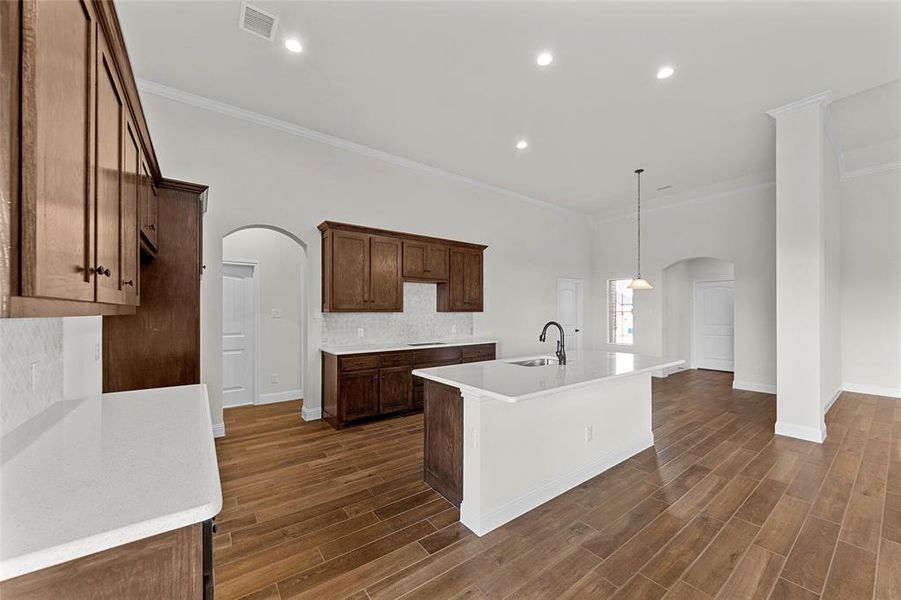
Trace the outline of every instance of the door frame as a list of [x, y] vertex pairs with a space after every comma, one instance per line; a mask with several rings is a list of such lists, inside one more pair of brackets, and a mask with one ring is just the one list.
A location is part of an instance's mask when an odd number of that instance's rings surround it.
[[253, 368], [252, 405], [260, 405], [260, 330], [260, 265], [259, 261], [253, 260], [228, 260], [222, 259], [223, 275], [225, 265], [249, 267], [254, 271], [252, 276], [253, 284], [254, 310], [253, 321], [254, 325], [253, 340], [254, 347]]
[[579, 323], [579, 327], [577, 341], [576, 350], [581, 350], [583, 345], [584, 333], [584, 321], [585, 317], [584, 308], [584, 280], [580, 278], [566, 277], [558, 277], [555, 291], [556, 295], [555, 299], [557, 308], [556, 313], [556, 318], [559, 322], [560, 317], [559, 310], [560, 312], [559, 298], [560, 284], [563, 282], [571, 282], [575, 284], [577, 289], [577, 298], [576, 302], [577, 306], [577, 314]]
[[697, 369], [697, 362], [696, 326], [695, 315], [697, 292], [698, 284], [717, 283], [732, 283], [733, 291], [733, 322], [732, 326], [733, 352], [733, 369], [732, 373], [734, 374], [735, 348], [735, 297], [734, 292], [735, 279], [724, 279], [700, 280], [692, 281], [692, 293], [689, 308], [690, 342], [690, 358], [691, 362], [689, 369]]

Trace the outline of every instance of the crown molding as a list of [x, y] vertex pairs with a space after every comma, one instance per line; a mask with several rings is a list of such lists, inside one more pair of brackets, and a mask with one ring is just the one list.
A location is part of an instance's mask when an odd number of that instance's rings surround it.
[[858, 177], [886, 172], [896, 170], [901, 170], [901, 161], [894, 161], [887, 163], [881, 164], [845, 172], [843, 172], [841, 179], [844, 181]]
[[167, 99], [248, 122], [271, 129], [356, 153], [399, 166], [432, 174], [482, 190], [499, 194], [545, 208], [584, 218], [586, 213], [532, 197], [525, 194], [468, 177], [430, 165], [292, 123], [179, 89], [148, 80], [138, 79], [137, 86], [140, 92], [153, 94]]
[[791, 102], [787, 104], [771, 109], [765, 112], [772, 118], [777, 119], [784, 115], [812, 104], [820, 104], [826, 108], [833, 100], [833, 96], [831, 90], [826, 90], [817, 94]]
[[[755, 183], [748, 183], [748, 176], [728, 181], [721, 185], [733, 184], [732, 187], [717, 191], [705, 192], [703, 188], [699, 188], [668, 197], [664, 196], [656, 201], [642, 203], [642, 212], [651, 212], [683, 204], [710, 201], [731, 197], [743, 193], [775, 188], [776, 184], [775, 180], [768, 180]], [[633, 208], [620, 210], [610, 211], [594, 215], [591, 220], [592, 225], [635, 214]]]

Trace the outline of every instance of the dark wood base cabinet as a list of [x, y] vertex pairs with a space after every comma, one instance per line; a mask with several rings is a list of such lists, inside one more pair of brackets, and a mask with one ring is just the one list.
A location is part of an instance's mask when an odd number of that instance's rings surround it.
[[415, 411], [423, 410], [424, 380], [411, 376], [414, 369], [434, 367], [495, 359], [496, 351], [494, 343], [463, 346], [450, 346], [427, 349], [346, 355], [338, 355], [322, 352], [322, 405], [323, 419], [337, 429], [356, 422]]
[[130, 598], [160, 598], [186, 600], [201, 600], [204, 596], [204, 575], [202, 525], [200, 523], [113, 548], [8, 580], [0, 583], [0, 596], [5, 600], [44, 600], [48, 599], [87, 600], [118, 600]]
[[450, 503], [459, 508], [462, 500], [463, 488], [463, 399], [459, 389], [429, 380], [424, 382], [424, 454], [423, 475], [425, 482], [447, 499]]

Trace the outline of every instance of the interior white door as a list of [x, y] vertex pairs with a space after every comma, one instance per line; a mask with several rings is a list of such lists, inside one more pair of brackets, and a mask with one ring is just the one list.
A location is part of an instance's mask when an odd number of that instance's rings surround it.
[[583, 316], [582, 281], [577, 279], [559, 278], [558, 282], [557, 295], [557, 320], [563, 327], [566, 338], [566, 344], [567, 348], [582, 349], [582, 322]]
[[729, 371], [734, 371], [734, 281], [709, 281], [694, 283], [693, 322], [693, 360], [695, 368]]
[[256, 312], [255, 301], [254, 266], [245, 264], [223, 263], [223, 337], [222, 342], [223, 406], [233, 406], [253, 403], [255, 398], [254, 389], [255, 363], [254, 358]]

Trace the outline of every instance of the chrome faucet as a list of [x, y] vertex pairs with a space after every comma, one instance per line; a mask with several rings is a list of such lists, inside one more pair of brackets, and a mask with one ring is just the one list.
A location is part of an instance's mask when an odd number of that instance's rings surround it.
[[539, 341], [544, 342], [546, 341], [546, 333], [549, 326], [556, 326], [559, 331], [559, 337], [556, 348], [556, 355], [560, 365], [566, 365], [566, 358], [564, 336], [564, 329], [557, 321], [550, 321], [545, 324], [539, 337]]

